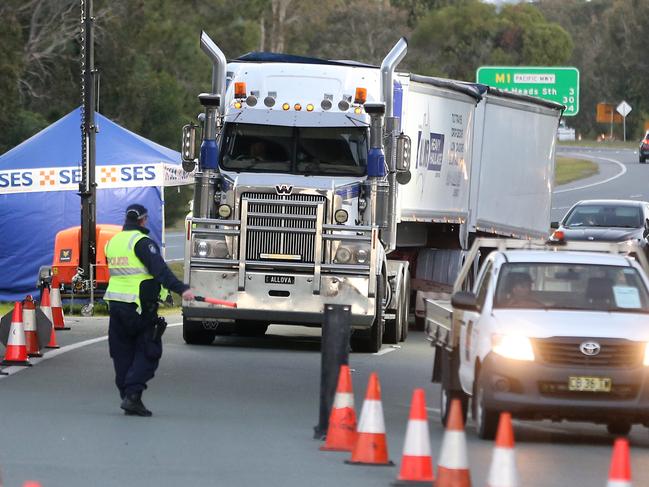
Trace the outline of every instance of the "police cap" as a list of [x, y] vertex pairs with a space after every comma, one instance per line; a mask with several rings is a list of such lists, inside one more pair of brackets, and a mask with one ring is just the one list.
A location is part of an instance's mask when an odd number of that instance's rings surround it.
[[126, 220], [130, 222], [136, 222], [141, 219], [148, 215], [147, 209], [143, 206], [139, 204], [133, 204], [128, 206], [126, 210]]

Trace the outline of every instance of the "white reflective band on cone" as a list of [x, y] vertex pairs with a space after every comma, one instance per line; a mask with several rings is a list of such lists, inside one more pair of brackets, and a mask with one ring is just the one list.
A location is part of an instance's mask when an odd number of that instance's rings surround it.
[[51, 292], [51, 307], [62, 307], [61, 297], [60, 296], [60, 292], [58, 288], [54, 287]]
[[41, 309], [45, 315], [49, 320], [49, 321], [53, 323], [53, 319], [51, 307], [49, 306], [45, 306], [47, 307], [41, 307]]
[[24, 329], [26, 332], [31, 331], [37, 331], [35, 320], [35, 310], [31, 309], [23, 309], [23, 315]]
[[12, 346], [10, 345], [17, 346], [26, 346], [24, 331], [24, 327], [22, 322], [16, 322], [11, 324], [10, 333], [8, 338], [7, 347]]
[[362, 408], [360, 422], [358, 426], [358, 433], [374, 433], [385, 434], [385, 429], [383, 411], [381, 402], [377, 400], [365, 400]]
[[464, 431], [457, 431], [447, 430], [444, 435], [441, 449], [441, 453], [438, 466], [444, 467], [448, 469], [468, 469], [468, 465], [466, 439]]
[[403, 451], [403, 455], [408, 456], [432, 456], [431, 452], [428, 425], [426, 420], [410, 420], [408, 423]]
[[613, 480], [614, 481], [610, 481], [607, 483], [607, 487], [632, 487], [632, 483], [628, 481], [621, 480], [617, 481]]
[[352, 393], [336, 393], [333, 406], [334, 409], [350, 408], [354, 408], [354, 397]]
[[496, 447], [493, 453], [493, 457], [489, 473], [487, 487], [519, 487], [519, 482], [518, 473], [516, 465], [515, 453], [513, 449]]

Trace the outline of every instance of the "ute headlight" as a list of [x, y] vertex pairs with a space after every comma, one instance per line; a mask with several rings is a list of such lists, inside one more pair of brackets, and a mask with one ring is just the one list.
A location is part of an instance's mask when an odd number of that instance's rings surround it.
[[340, 224], [347, 222], [348, 218], [348, 213], [345, 209], [340, 209], [335, 212], [334, 217], [335, 221]]
[[225, 219], [229, 218], [232, 212], [232, 210], [230, 206], [226, 204], [223, 204], [218, 207], [218, 213], [221, 218]]
[[335, 259], [336, 263], [340, 263], [345, 264], [349, 262], [351, 260], [352, 254], [351, 250], [346, 247], [339, 246], [336, 252]]
[[500, 356], [511, 359], [525, 361], [534, 361], [535, 358], [531, 342], [527, 337], [523, 336], [494, 334], [492, 337], [492, 351]]
[[210, 252], [211, 248], [211, 247], [208, 242], [204, 241], [199, 241], [197, 244], [196, 249], [197, 255], [200, 257], [207, 257]]
[[643, 363], [644, 366], [649, 366], [649, 344], [648, 342], [645, 346], [645, 349]]

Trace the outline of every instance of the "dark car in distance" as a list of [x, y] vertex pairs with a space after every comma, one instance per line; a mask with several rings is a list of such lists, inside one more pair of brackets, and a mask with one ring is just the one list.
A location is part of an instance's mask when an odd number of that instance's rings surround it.
[[648, 157], [649, 159], [649, 131], [647, 131], [644, 136], [640, 143], [639, 150], [639, 162], [641, 163], [645, 163], [647, 159]]
[[552, 228], [556, 229], [554, 236], [563, 231], [563, 240], [623, 242], [627, 241], [637, 243], [647, 250], [647, 237], [649, 233], [649, 202], [632, 200], [584, 200], [575, 204], [566, 214], [560, 222], [552, 222]]

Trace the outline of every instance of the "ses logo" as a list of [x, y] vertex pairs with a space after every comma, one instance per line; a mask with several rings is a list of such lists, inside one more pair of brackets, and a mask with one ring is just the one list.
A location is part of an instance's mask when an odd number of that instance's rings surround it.
[[[24, 192], [41, 191], [76, 190], [81, 180], [81, 170], [77, 168], [46, 168], [44, 169], [35, 169], [11, 171], [0, 171], [0, 192]], [[123, 166], [99, 166], [96, 170], [96, 181], [99, 187], [138, 186], [150, 185], [155, 182], [157, 175], [155, 165], [125, 165]]]

